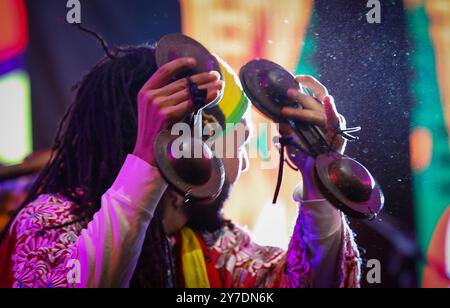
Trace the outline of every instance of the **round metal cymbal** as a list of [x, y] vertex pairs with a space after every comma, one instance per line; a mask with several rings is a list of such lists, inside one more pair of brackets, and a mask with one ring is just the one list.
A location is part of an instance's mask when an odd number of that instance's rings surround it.
[[245, 92], [250, 99], [252, 103], [257, 109], [276, 123], [288, 123], [294, 130], [300, 138], [297, 142], [298, 146], [306, 153], [312, 156], [328, 152], [330, 147], [322, 132], [318, 127], [283, 117], [282, 118], [281, 111], [284, 107], [303, 108], [298, 102], [288, 97], [287, 93], [291, 89], [306, 93], [302, 85], [295, 79], [294, 75], [281, 66], [273, 62], [266, 60], [261, 59], [251, 61], [242, 68], [240, 74], [240, 78]]
[[276, 63], [267, 60], [259, 59], [250, 62], [243, 67], [240, 72], [240, 78], [245, 92], [257, 109], [276, 122], [283, 122], [284, 120], [281, 116], [281, 108], [286, 107], [302, 108], [299, 104], [288, 97], [287, 93], [289, 89], [301, 89], [300, 85], [296, 80], [294, 75]]
[[331, 203], [345, 213], [355, 218], [366, 219], [373, 219], [382, 211], [384, 204], [384, 196], [382, 191], [377, 182], [366, 168], [358, 162], [346, 156], [336, 153], [327, 153], [319, 156], [316, 160], [315, 170], [320, 190]]
[[[181, 194], [187, 198], [204, 199], [212, 199], [220, 193], [224, 184], [225, 178], [225, 171], [222, 161], [214, 156], [209, 148], [202, 140], [193, 138], [173, 135], [168, 131], [162, 131], [159, 135], [155, 143], [155, 159], [161, 173], [167, 182]], [[196, 147], [202, 149], [202, 153], [197, 159], [194, 155]], [[193, 153], [186, 158], [173, 151], [179, 151], [182, 153]], [[176, 140], [178, 144], [173, 144]]]
[[158, 43], [156, 50], [156, 58], [157, 66], [160, 67], [176, 59], [184, 57], [190, 57], [196, 60], [197, 64], [193, 69], [184, 71], [173, 78], [176, 80], [188, 77], [197, 74], [205, 72], [213, 71], [221, 72], [219, 64], [217, 60], [202, 44], [191, 38], [182, 34], [175, 33], [173, 34], [169, 34], [163, 37]]

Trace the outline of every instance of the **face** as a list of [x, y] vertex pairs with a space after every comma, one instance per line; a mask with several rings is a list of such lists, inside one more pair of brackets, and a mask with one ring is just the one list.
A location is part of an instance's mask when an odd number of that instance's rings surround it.
[[251, 133], [250, 128], [248, 124], [248, 120], [244, 119], [241, 123], [240, 127], [227, 135], [224, 139], [224, 145], [225, 150], [228, 145], [233, 145], [233, 156], [223, 158], [223, 162], [225, 170], [226, 178], [227, 182], [232, 186], [237, 182], [242, 172], [244, 172], [249, 169], [249, 164], [248, 155], [246, 147], [250, 139]]

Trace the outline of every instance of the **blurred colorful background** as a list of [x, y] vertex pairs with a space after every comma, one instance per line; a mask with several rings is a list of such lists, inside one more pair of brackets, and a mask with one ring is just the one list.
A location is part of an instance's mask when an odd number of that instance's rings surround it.
[[[366, 287], [410, 287], [419, 285], [424, 256], [438, 219], [450, 204], [450, 155], [449, 141], [450, 113], [450, 0], [381, 0], [381, 24], [369, 24], [365, 16], [369, 9], [366, 1], [330, 0], [175, 0], [157, 1], [135, 0], [90, 0], [81, 2], [82, 24], [99, 32], [111, 46], [156, 42], [164, 33], [183, 32], [194, 37], [223, 58], [237, 71], [249, 60], [260, 57], [275, 61], [297, 73], [314, 75], [326, 85], [335, 97], [338, 109], [344, 114], [351, 126], [361, 125], [363, 129], [358, 142], [348, 146], [348, 154], [366, 164], [378, 179], [386, 194], [386, 210], [374, 223], [352, 221], [362, 248], [364, 260], [379, 259], [383, 267], [383, 284]], [[71, 87], [103, 56], [101, 45], [66, 22], [66, 0], [0, 0], [0, 229], [6, 224], [9, 212], [20, 202], [40, 166], [44, 164], [60, 118], [72, 99]], [[250, 230], [258, 243], [285, 247], [288, 243], [298, 208], [292, 200], [292, 191], [301, 180], [301, 175], [286, 170], [283, 189], [277, 205], [271, 205], [277, 170], [263, 170], [260, 165], [267, 155], [270, 133], [260, 130], [249, 146], [263, 154], [251, 161], [251, 168], [242, 178], [226, 208], [227, 215]], [[269, 123], [254, 111], [252, 119], [256, 123]]]

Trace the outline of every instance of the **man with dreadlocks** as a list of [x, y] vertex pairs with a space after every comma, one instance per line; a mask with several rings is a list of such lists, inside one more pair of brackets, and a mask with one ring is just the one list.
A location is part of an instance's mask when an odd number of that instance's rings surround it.
[[[150, 46], [120, 48], [97, 64], [78, 85], [76, 98], [62, 121], [56, 138], [52, 157], [2, 237], [0, 249], [0, 287], [316, 287], [357, 287], [359, 283], [359, 256], [350, 230], [343, 215], [329, 204], [315, 188], [311, 163], [304, 160], [297, 163], [303, 174], [303, 192], [295, 195], [301, 205], [297, 223], [288, 250], [258, 246], [242, 229], [223, 218], [222, 207], [245, 164], [245, 141], [237, 146], [235, 159], [224, 159], [226, 182], [222, 195], [208, 205], [192, 204], [188, 207], [182, 206], [183, 200], [170, 190], [157, 169], [153, 155], [154, 140], [159, 133], [194, 111], [189, 95], [187, 80], [172, 81], [177, 72], [196, 66], [195, 60], [186, 58], [176, 60], [157, 70], [155, 62], [155, 48]], [[327, 127], [343, 124], [325, 87], [311, 77], [299, 75], [298, 80], [315, 92], [315, 98], [299, 93], [290, 93], [307, 110], [285, 109], [285, 116]], [[216, 71], [192, 76], [192, 80], [202, 89], [207, 89], [209, 102], [215, 100], [223, 86]], [[235, 121], [246, 125], [245, 109]]]

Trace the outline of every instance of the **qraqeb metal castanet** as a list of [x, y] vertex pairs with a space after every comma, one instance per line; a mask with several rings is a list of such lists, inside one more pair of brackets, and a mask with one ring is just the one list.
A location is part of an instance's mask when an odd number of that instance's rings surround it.
[[[281, 111], [284, 107], [303, 108], [300, 104], [288, 97], [288, 90], [295, 89], [306, 93], [306, 91], [290, 72], [279, 65], [267, 60], [259, 59], [250, 62], [241, 69], [240, 78], [245, 92], [257, 109], [273, 121], [277, 123], [285, 123], [294, 131], [298, 138], [287, 138], [288, 145], [300, 150], [303, 154], [315, 158], [315, 177], [318, 187], [323, 195], [336, 207], [352, 217], [364, 219], [374, 219], [381, 211], [384, 205], [384, 195], [378, 183], [367, 169], [362, 164], [351, 158], [334, 151], [321, 129], [317, 126], [281, 117]], [[353, 129], [339, 130], [335, 132], [348, 140], [358, 139], [349, 134], [360, 129], [358, 127]], [[281, 184], [282, 170], [284, 162], [284, 145], [281, 150], [282, 159], [280, 163], [280, 175], [277, 187], [278, 193]]]

